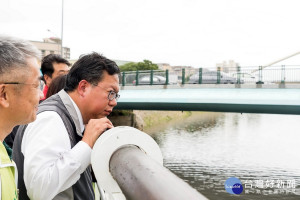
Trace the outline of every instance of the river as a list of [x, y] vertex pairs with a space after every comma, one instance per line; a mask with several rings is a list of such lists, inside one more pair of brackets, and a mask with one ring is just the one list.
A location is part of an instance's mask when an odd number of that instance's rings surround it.
[[[256, 114], [222, 113], [192, 113], [191, 117], [176, 123], [168, 123], [162, 126], [144, 131], [149, 133], [156, 141], [160, 146], [164, 159], [164, 165], [200, 192], [209, 199], [227, 200], [242, 199], [251, 200], [262, 199], [266, 200], [281, 199], [293, 200], [300, 199], [300, 161], [299, 157], [300, 149], [300, 116], [286, 115]], [[241, 181], [243, 189], [242, 194], [229, 194], [225, 189], [224, 183], [227, 179], [232, 177], [236, 177]]]

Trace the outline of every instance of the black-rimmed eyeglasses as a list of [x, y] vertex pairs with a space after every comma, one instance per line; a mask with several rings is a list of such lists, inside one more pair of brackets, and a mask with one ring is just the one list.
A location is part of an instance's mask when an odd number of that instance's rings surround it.
[[116, 102], [120, 97], [120, 95], [114, 91], [112, 89], [110, 92], [109, 90], [108, 98], [111, 102], [113, 100], [116, 99]]
[[40, 84], [31, 83], [27, 83], [13, 82], [3, 82], [5, 83], [0, 83], [1, 84], [16, 85], [33, 85], [35, 88], [40, 89]]
[[[109, 91], [108, 98], [108, 100], [112, 101], [112, 100], [116, 99], [116, 102], [120, 97], [120, 95], [116, 92], [114, 90], [110, 90], [112, 91]], [[94, 86], [99, 87], [105, 90], [106, 89], [101, 86], [99, 85], [94, 85]]]

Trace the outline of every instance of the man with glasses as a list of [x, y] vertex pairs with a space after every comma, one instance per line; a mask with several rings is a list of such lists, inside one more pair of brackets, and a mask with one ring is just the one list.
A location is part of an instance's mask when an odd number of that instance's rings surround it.
[[[57, 54], [49, 54], [42, 59], [41, 68], [42, 75], [41, 80], [42, 81], [43, 80], [45, 84], [43, 90], [43, 94], [45, 94], [41, 97], [40, 102], [41, 102], [46, 99], [46, 97], [50, 83], [52, 82], [52, 80], [61, 75], [67, 74], [69, 72], [69, 68], [70, 64], [68, 61]], [[6, 144], [11, 148], [13, 147], [13, 142], [19, 126], [15, 126], [13, 130], [5, 139]]]
[[16, 171], [14, 162], [11, 159], [11, 150], [4, 141], [5, 137], [9, 134], [16, 125], [25, 124], [29, 123], [35, 120], [39, 99], [42, 97], [42, 93], [39, 89], [39, 85], [40, 75], [39, 68], [40, 53], [38, 49], [27, 41], [6, 36], [0, 36], [0, 122], [0, 191], [0, 199], [17, 199], [17, 193], [15, 181], [15, 173]]
[[67, 76], [65, 89], [50, 97], [40, 104], [36, 121], [27, 126], [21, 126], [18, 131], [14, 144], [13, 157], [19, 168], [19, 185], [20, 199], [41, 199], [45, 200], [56, 199], [70, 199], [94, 200], [90, 162], [91, 151], [96, 140], [104, 131], [113, 127], [112, 123], [107, 117], [112, 111], [117, 104], [119, 88], [119, 80], [118, 76], [120, 72], [118, 66], [112, 61], [96, 53], [91, 53], [80, 58], [73, 66]]

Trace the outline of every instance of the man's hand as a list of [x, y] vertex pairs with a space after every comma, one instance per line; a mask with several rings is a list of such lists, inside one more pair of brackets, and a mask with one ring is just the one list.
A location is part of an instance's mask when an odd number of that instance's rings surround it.
[[101, 134], [108, 129], [113, 128], [113, 125], [110, 120], [105, 117], [103, 118], [97, 119], [93, 119], [89, 120], [88, 124], [86, 125], [84, 135], [82, 139], [82, 141], [86, 143], [87, 143], [92, 149], [96, 141]]

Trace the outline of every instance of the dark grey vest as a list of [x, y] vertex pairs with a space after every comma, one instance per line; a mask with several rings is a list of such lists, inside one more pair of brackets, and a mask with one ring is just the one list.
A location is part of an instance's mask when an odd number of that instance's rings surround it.
[[[62, 119], [67, 130], [72, 148], [82, 139], [77, 133], [75, 124], [73, 119], [68, 111], [70, 109], [70, 105], [67, 105], [68, 109], [66, 107], [64, 103], [59, 94], [55, 94], [43, 102], [39, 105], [38, 114], [47, 111], [54, 111], [58, 113]], [[19, 128], [14, 141], [13, 150], [13, 159], [17, 165], [18, 173], [18, 178], [19, 200], [29, 200], [23, 178], [24, 168], [24, 156], [21, 151], [21, 145], [24, 133], [27, 125], [23, 125], [19, 127]], [[73, 194], [71, 194], [74, 198], [74, 200], [95, 200], [94, 191], [92, 185], [91, 167], [89, 166], [81, 175], [79, 180], [72, 186], [72, 190]], [[65, 196], [63, 193], [67, 191], [63, 191], [63, 192], [57, 195]], [[60, 93], [66, 94], [63, 90]], [[73, 113], [76, 112], [73, 108]]]

